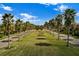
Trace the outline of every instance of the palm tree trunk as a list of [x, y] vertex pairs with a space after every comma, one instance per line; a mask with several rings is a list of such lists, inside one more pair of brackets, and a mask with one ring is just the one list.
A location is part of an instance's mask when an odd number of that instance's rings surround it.
[[9, 24], [7, 30], [8, 28], [7, 32], [8, 30], [8, 48], [10, 48], [10, 33], [9, 29], [10, 31]]
[[54, 30], [52, 30], [53, 35], [54, 37]]
[[59, 31], [58, 33], [58, 41], [59, 39]]
[[19, 30], [18, 35], [18, 41], [20, 41], [20, 38], [21, 30]]
[[67, 32], [67, 47], [69, 47], [69, 33], [70, 31], [68, 27]]
[[59, 39], [59, 31], [60, 31], [58, 27], [58, 41]]
[[19, 36], [20, 32], [18, 32], [18, 42], [20, 38], [20, 34]]
[[8, 48], [10, 48], [10, 34], [8, 32]]

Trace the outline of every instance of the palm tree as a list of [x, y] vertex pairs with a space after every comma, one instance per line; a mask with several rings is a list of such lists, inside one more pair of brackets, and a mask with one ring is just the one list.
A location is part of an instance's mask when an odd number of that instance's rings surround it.
[[26, 30], [30, 30], [31, 29], [31, 25], [30, 27], [31, 23], [27, 21], [26, 22], [26, 26], [25, 24]]
[[48, 22], [49, 26], [50, 31], [51, 30], [53, 26], [52, 25], [52, 20], [49, 20], [49, 24]]
[[57, 15], [55, 20], [56, 22], [58, 34], [58, 41], [59, 39], [60, 28], [62, 25], [62, 15], [58, 14], [60, 15]]
[[15, 28], [16, 32], [20, 32], [21, 30], [21, 20], [19, 18], [17, 21], [16, 19]]
[[[51, 31], [52, 28], [52, 31], [55, 27], [55, 25], [54, 18], [51, 20], [49, 20], [49, 25]], [[53, 34], [54, 36], [54, 31]]]
[[10, 34], [10, 29], [11, 23], [13, 19], [13, 15], [9, 14], [5, 13], [7, 14], [5, 14], [1, 17], [4, 17], [2, 18], [3, 24], [5, 27], [5, 32], [7, 36], [8, 34], [8, 48], [10, 48], [10, 38], [9, 40]]
[[45, 22], [44, 26], [47, 30], [48, 28], [48, 22]]
[[[19, 18], [18, 20], [16, 20], [15, 26], [15, 30], [18, 34], [19, 33], [22, 31], [22, 22]], [[19, 34], [18, 36], [18, 42], [19, 40]]]
[[76, 12], [74, 9], [66, 9], [64, 13], [65, 23], [66, 28], [67, 32], [67, 48], [69, 45], [69, 39], [70, 27], [72, 23], [74, 23], [75, 18], [74, 20]]
[[24, 22], [22, 27], [24, 28], [22, 30], [25, 32], [27, 28], [27, 24], [28, 23]]

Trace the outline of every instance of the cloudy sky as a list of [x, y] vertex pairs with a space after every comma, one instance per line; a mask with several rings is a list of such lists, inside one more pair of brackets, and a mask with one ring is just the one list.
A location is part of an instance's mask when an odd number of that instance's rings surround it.
[[43, 23], [51, 19], [57, 15], [58, 14], [62, 14], [63, 13], [65, 9], [70, 8], [71, 8], [75, 9], [77, 13], [76, 16], [76, 22], [79, 23], [79, 4], [77, 3], [64, 3], [66, 4], [62, 3], [63, 4], [59, 3], [22, 3], [24, 4], [20, 3], [2, 3], [4, 4], [0, 4], [0, 22], [1, 24], [2, 15], [5, 13], [12, 13], [10, 14], [14, 15], [14, 19], [16, 20], [20, 18], [20, 19], [24, 21], [28, 21], [32, 23], [38, 25], [40, 25], [45, 24]]

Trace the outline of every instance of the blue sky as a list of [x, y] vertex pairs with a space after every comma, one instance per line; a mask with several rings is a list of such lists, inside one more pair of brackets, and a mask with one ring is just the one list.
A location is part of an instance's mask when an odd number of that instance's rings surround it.
[[1, 23], [2, 15], [5, 13], [10, 13], [14, 15], [14, 19], [16, 20], [20, 18], [20, 19], [24, 21], [28, 21], [34, 24], [39, 25], [44, 24], [44, 22], [48, 21], [53, 18], [58, 14], [62, 14], [63, 13], [65, 9], [70, 8], [72, 8], [76, 10], [77, 14], [76, 13], [76, 18], [75, 19], [78, 24], [79, 22], [79, 3], [4, 3], [0, 4], [0, 21]]

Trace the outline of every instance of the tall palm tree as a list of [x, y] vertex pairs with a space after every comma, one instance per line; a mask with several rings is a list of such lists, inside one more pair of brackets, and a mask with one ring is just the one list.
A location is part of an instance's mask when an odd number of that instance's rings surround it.
[[13, 15], [9, 14], [7, 14], [7, 13], [2, 16], [3, 17], [2, 20], [5, 27], [5, 32], [7, 36], [8, 34], [8, 48], [10, 48], [10, 38], [9, 40], [10, 34], [11, 23], [13, 20]]
[[73, 22], [74, 24], [76, 12], [74, 9], [66, 9], [64, 13], [65, 23], [66, 28], [67, 32], [67, 48], [69, 45], [69, 39], [70, 27]]
[[[50, 20], [49, 21], [49, 26], [51, 31], [55, 28], [55, 24], [54, 19]], [[54, 36], [54, 32], [52, 32], [53, 34]]]
[[59, 39], [60, 28], [62, 25], [62, 15], [60, 14], [58, 15], [57, 15], [55, 20], [56, 22], [58, 34], [58, 41]]
[[19, 18], [17, 21], [16, 19], [15, 28], [16, 32], [20, 32], [21, 30], [21, 20]]
[[52, 20], [49, 20], [49, 24], [48, 22], [49, 26], [50, 31], [51, 30], [53, 26], [52, 25]]
[[16, 33], [13, 31], [15, 31], [15, 27], [14, 20], [12, 20], [11, 25], [11, 29], [10, 30], [11, 34], [12, 34]]
[[22, 27], [23, 27], [22, 31], [26, 31], [26, 23], [24, 22]]
[[[16, 19], [15, 28], [16, 32], [19, 33], [22, 31], [22, 22], [19, 18], [17, 21]], [[18, 42], [19, 40], [19, 34], [18, 36]]]
[[31, 28], [31, 23], [27, 21], [26, 20], [25, 28], [26, 26], [26, 30], [30, 30]]
[[47, 30], [48, 28], [48, 22], [45, 22], [44, 26]]

